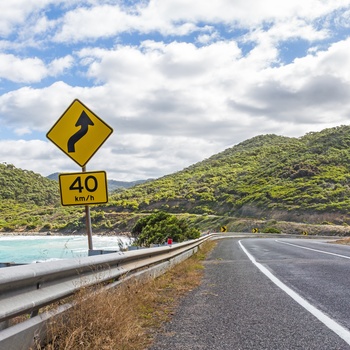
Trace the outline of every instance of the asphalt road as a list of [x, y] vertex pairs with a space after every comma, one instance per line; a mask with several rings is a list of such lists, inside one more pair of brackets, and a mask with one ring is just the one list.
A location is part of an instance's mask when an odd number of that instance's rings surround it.
[[331, 244], [313, 240], [291, 239], [247, 239], [233, 238], [220, 240], [217, 246], [205, 263], [205, 275], [201, 286], [192, 292], [182, 301], [171, 322], [166, 324], [163, 332], [159, 333], [151, 350], [179, 349], [186, 350], [204, 349], [209, 350], [237, 350], [260, 349], [289, 350], [302, 349], [325, 350], [350, 349], [350, 247]]

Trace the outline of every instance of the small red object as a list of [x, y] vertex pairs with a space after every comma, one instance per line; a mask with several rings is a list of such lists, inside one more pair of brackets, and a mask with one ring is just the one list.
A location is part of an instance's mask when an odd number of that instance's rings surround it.
[[168, 245], [172, 245], [173, 241], [172, 238], [168, 238], [168, 242], [167, 243]]

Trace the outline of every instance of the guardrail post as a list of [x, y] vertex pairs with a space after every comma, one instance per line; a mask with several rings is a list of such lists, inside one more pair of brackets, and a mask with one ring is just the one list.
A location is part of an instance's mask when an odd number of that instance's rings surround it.
[[0, 331], [5, 329], [9, 327], [9, 320], [5, 320], [7, 321], [0, 322]]
[[35, 309], [37, 310], [33, 310], [30, 314], [30, 318], [36, 317], [39, 313], [39, 309]]

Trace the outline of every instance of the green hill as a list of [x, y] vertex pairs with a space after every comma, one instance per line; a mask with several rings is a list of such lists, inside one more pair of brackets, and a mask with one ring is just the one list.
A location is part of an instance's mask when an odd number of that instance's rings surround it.
[[[320, 233], [339, 232], [339, 228], [330, 228], [329, 223], [342, 225], [342, 234], [349, 234], [350, 214], [350, 126], [341, 126], [309, 134], [299, 138], [293, 138], [274, 135], [263, 135], [252, 138], [176, 173], [143, 183], [128, 189], [119, 189], [110, 195], [108, 204], [91, 206], [91, 219], [94, 232], [107, 233], [117, 233], [130, 231], [134, 223], [142, 216], [155, 210], [161, 210], [186, 217], [193, 227], [198, 227], [202, 230], [219, 230], [222, 225], [228, 225], [228, 230], [239, 231], [251, 231], [254, 227], [266, 233], [276, 229], [280, 232], [305, 232]], [[62, 207], [60, 203], [58, 183], [33, 172], [19, 169], [9, 164], [0, 164], [0, 231], [58, 231], [62, 233], [84, 232], [85, 228], [84, 206]], [[312, 227], [287, 225], [282, 222], [309, 224], [317, 224]]]
[[350, 189], [349, 185], [350, 173], [350, 126], [341, 126], [309, 134], [299, 138], [292, 138], [273, 135], [263, 135], [252, 138], [183, 170], [114, 195], [110, 199], [110, 205], [115, 206], [120, 210], [143, 211], [159, 209], [175, 213], [211, 214], [243, 217], [272, 218], [295, 221], [301, 220], [318, 221], [321, 217], [325, 220], [345, 220], [350, 209]]
[[60, 197], [59, 190], [57, 182], [48, 179], [34, 172], [20, 169], [17, 168], [11, 164], [0, 163], [0, 201], [6, 201], [11, 200], [20, 203], [34, 204], [42, 206], [55, 204], [59, 203]]

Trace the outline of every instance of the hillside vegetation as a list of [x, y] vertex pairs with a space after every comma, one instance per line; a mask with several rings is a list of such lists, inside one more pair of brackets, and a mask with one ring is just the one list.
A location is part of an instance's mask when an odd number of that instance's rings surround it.
[[259, 218], [263, 217], [290, 220], [308, 219], [317, 221], [321, 218], [346, 220], [350, 209], [350, 189], [349, 185], [350, 171], [350, 126], [341, 126], [309, 134], [299, 138], [292, 138], [273, 135], [263, 135], [252, 138], [181, 171], [141, 185], [112, 196], [109, 204], [122, 210], [143, 211], [158, 209], [176, 213], [208, 214]]
[[[273, 135], [263, 135], [252, 138], [179, 172], [137, 185], [129, 189], [121, 190], [111, 193], [108, 204], [97, 206], [91, 206], [91, 218], [94, 232], [116, 233], [129, 231], [142, 216], [155, 211], [169, 212], [188, 222], [190, 227], [197, 227], [202, 230], [219, 230], [222, 225], [228, 225], [231, 230], [250, 230], [255, 227], [263, 228], [267, 232], [276, 228], [275, 220], [281, 221], [330, 225], [331, 224], [343, 225], [345, 230], [350, 222], [350, 126], [342, 126], [308, 134], [298, 139]], [[18, 169], [9, 164], [0, 164], [0, 231], [16, 231], [25, 230], [40, 231], [81, 232], [85, 229], [84, 207], [62, 207], [60, 203], [58, 183], [29, 171]], [[279, 225], [277, 230], [285, 232], [287, 225]]]
[[21, 231], [42, 230], [49, 231], [52, 229], [70, 229], [76, 227], [78, 222], [81, 227], [83, 227], [82, 210], [77, 208], [63, 208], [60, 204], [60, 198], [59, 187], [57, 181], [51, 180], [31, 171], [19, 169], [12, 164], [0, 163], [0, 231]]
[[59, 190], [56, 182], [46, 178], [34, 172], [20, 169], [17, 168], [11, 164], [0, 163], [0, 201], [7, 201], [11, 200], [20, 203], [34, 204], [42, 206], [56, 204], [59, 202], [60, 198]]

